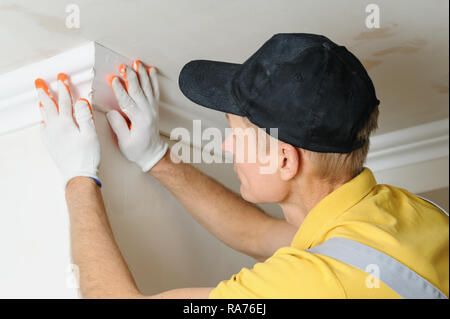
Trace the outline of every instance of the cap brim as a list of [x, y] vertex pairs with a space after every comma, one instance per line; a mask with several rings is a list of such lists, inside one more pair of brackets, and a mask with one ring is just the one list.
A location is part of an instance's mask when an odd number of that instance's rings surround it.
[[240, 64], [236, 64], [213, 61], [201, 60], [196, 60], [190, 62], [185, 65], [180, 73], [179, 80], [179, 86], [184, 95], [189, 99], [195, 103], [205, 107], [223, 112], [244, 116], [244, 114], [232, 95], [232, 88], [231, 84], [234, 75], [240, 66]]

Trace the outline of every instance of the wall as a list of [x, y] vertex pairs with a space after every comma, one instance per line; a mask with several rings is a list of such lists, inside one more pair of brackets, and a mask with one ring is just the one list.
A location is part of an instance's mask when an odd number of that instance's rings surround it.
[[0, 203], [0, 249], [1, 253], [0, 264], [0, 298], [48, 298], [52, 297], [67, 298], [76, 296], [76, 292], [65, 287], [70, 265], [69, 248], [68, 218], [59, 174], [51, 159], [41, 144], [38, 127], [35, 126], [9, 134], [0, 136]]
[[[100, 170], [100, 177], [104, 185], [102, 190], [109, 217], [118, 243], [142, 291], [148, 295], [174, 288], [194, 286], [215, 286], [220, 280], [227, 279], [244, 266], [251, 266], [255, 261], [251, 258], [232, 250], [217, 240], [197, 223], [182, 207], [170, 193], [149, 175], [142, 173], [139, 168], [125, 159], [115, 145], [111, 131], [103, 114], [95, 112], [96, 124], [102, 147], [102, 160]], [[70, 278], [70, 268], [68, 216], [58, 171], [41, 142], [38, 126], [34, 126], [23, 130], [0, 136], [0, 192], [1, 196], [0, 225], [0, 298], [68, 298], [77, 297], [77, 290], [67, 288]], [[230, 164], [200, 164], [196, 166], [235, 190], [239, 191], [239, 183]], [[279, 213], [279, 209], [267, 204], [268, 209], [274, 213]]]
[[419, 194], [420, 195], [436, 203], [448, 212], [449, 210], [449, 187], [447, 187], [438, 189], [432, 191]]
[[[103, 194], [109, 218], [118, 243], [142, 291], [148, 295], [174, 288], [194, 286], [214, 286], [220, 281], [228, 278], [243, 267], [249, 267], [255, 263], [253, 259], [234, 251], [220, 242], [193, 220], [173, 196], [150, 175], [142, 173], [138, 167], [128, 162], [120, 153], [115, 144], [112, 133], [103, 114], [95, 112], [96, 124], [102, 148], [102, 160], [100, 168], [100, 177], [103, 183]], [[0, 262], [0, 298], [77, 298], [77, 290], [67, 286], [70, 282], [70, 266], [68, 217], [59, 172], [41, 142], [38, 126], [32, 127], [0, 136], [0, 149], [4, 150], [0, 157], [0, 190], [1, 198], [0, 221], [0, 250], [2, 254]], [[198, 168], [238, 192], [239, 182], [230, 164], [195, 164]], [[422, 194], [444, 206], [448, 209], [448, 188], [444, 191]], [[263, 205], [264, 209], [274, 216], [282, 217], [279, 207], [274, 205]], [[376, 178], [381, 183], [385, 182], [387, 177], [394, 174], [379, 174]], [[401, 187], [401, 180], [392, 183]]]

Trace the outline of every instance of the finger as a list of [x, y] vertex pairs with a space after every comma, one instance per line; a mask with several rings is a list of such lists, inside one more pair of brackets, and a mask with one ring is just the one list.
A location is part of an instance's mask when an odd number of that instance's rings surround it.
[[68, 117], [72, 117], [72, 98], [69, 86], [67, 74], [61, 73], [57, 75], [58, 95], [58, 102], [60, 115]]
[[39, 109], [41, 116], [42, 120], [41, 123], [44, 122], [44, 123], [48, 121], [48, 119], [47, 114], [41, 102], [38, 102]]
[[123, 111], [119, 109], [120, 110], [117, 110], [120, 114], [125, 120], [130, 131], [132, 128], [132, 123], [130, 119]]
[[74, 114], [81, 133], [86, 133], [90, 132], [95, 131], [95, 127], [93, 119], [93, 115], [92, 110], [90, 104], [86, 99], [82, 98], [78, 99], [74, 106]]
[[51, 121], [56, 120], [58, 116], [58, 112], [52, 99], [47, 95], [43, 89], [37, 89], [37, 93], [39, 102], [40, 103], [40, 107], [46, 115], [46, 120], [47, 122]]
[[47, 86], [45, 82], [41, 79], [36, 79], [35, 82], [35, 86], [40, 104], [46, 114], [46, 118], [51, 121], [52, 119], [57, 117], [58, 115], [58, 106], [56, 102], [49, 91]]
[[135, 103], [131, 97], [128, 94], [123, 87], [118, 77], [117, 76], [113, 76], [110, 81], [111, 86], [114, 93], [118, 102], [120, 109], [128, 116], [131, 121], [133, 121], [133, 110], [136, 108]]
[[126, 121], [122, 115], [117, 111], [113, 110], [106, 113], [107, 119], [111, 126], [119, 141], [120, 142], [122, 142], [130, 136], [130, 132]]
[[151, 83], [153, 90], [153, 94], [156, 100], [156, 103], [159, 104], [160, 99], [160, 95], [158, 78], [156, 69], [153, 67], [149, 67], [147, 71], [148, 71]]
[[137, 60], [136, 59], [133, 63], [133, 67], [135, 71], [138, 75], [140, 86], [144, 94], [148, 101], [152, 103], [152, 102], [154, 98], [150, 81], [148, 74], [145, 67], [143, 63]]
[[130, 96], [136, 103], [138, 107], [143, 106], [147, 107], [147, 100], [141, 87], [138, 77], [136, 73], [132, 68], [128, 67], [126, 67], [126, 71], [128, 83], [128, 92]]
[[139, 61], [134, 61], [133, 66], [137, 73], [138, 73], [140, 83], [143, 91], [149, 102], [154, 100], [153, 90], [147, 70], [146, 66], [141, 62]]
[[118, 69], [119, 72], [123, 78], [126, 86], [126, 91], [128, 92], [129, 85], [128, 82], [126, 70], [126, 66], [123, 64], [121, 64]]

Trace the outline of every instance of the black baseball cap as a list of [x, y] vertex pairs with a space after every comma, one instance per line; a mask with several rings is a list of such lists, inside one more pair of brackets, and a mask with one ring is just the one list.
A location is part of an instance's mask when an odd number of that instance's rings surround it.
[[245, 117], [258, 127], [263, 128], [270, 134], [270, 128], [278, 128], [278, 139], [291, 145], [316, 152], [335, 153], [349, 153], [365, 144], [365, 139], [357, 139], [356, 134], [367, 122], [371, 113], [379, 104], [372, 81], [360, 61], [343, 46], [338, 45], [322, 35], [299, 33], [292, 34], [276, 34], [246, 61], [242, 64], [238, 64], [204, 60], [194, 60], [184, 66], [179, 77], [179, 86], [184, 95], [194, 102], [208, 108]]

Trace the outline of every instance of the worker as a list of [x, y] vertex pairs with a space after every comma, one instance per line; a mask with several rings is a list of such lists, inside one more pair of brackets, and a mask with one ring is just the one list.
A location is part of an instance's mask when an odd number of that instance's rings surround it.
[[[84, 298], [449, 298], [449, 216], [435, 204], [398, 187], [377, 183], [371, 170], [364, 165], [369, 148], [370, 136], [377, 127], [379, 104], [372, 81], [361, 63], [351, 52], [322, 35], [308, 34], [276, 34], [242, 64], [197, 60], [184, 65], [179, 77], [179, 86], [184, 95], [197, 104], [225, 113], [232, 130], [245, 129], [263, 130], [267, 140], [275, 140], [277, 166], [272, 173], [261, 173], [261, 157], [253, 163], [246, 161], [250, 140], [242, 150], [233, 146], [237, 135], [231, 134], [223, 140], [223, 150], [244, 159], [233, 164], [241, 183], [240, 196], [188, 164], [179, 161], [159, 134], [158, 121], [159, 86], [156, 69], [137, 61], [120, 68], [121, 78], [113, 76], [110, 83], [120, 108], [106, 114], [124, 156], [171, 191], [193, 218], [225, 244], [258, 260], [253, 267], [242, 270], [213, 287], [172, 289], [147, 297], [140, 292], [114, 239], [104, 206], [98, 172], [100, 149], [91, 106], [85, 98], [72, 105], [68, 79], [63, 73], [58, 76], [58, 102], [53, 97], [43, 80], [35, 80], [43, 120], [41, 129], [43, 140], [62, 174], [70, 222], [72, 259], [79, 268], [80, 290]], [[262, 211], [256, 203], [278, 203], [285, 218], [275, 218]], [[277, 134], [272, 134], [270, 128], [277, 128]]]

